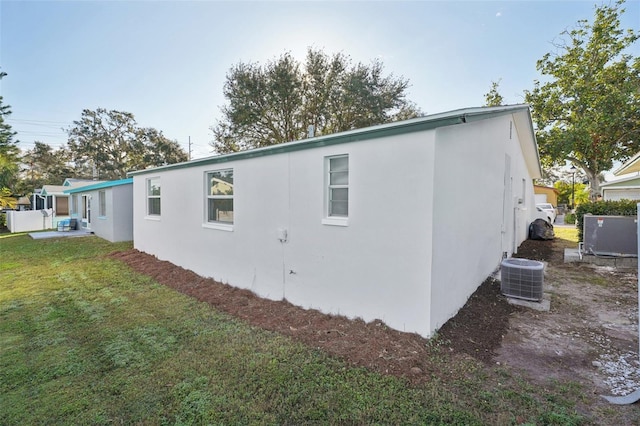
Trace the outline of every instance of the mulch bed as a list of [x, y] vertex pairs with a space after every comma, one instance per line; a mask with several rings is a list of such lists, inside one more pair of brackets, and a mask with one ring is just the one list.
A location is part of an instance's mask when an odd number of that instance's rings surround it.
[[[434, 348], [427, 339], [413, 333], [405, 333], [391, 329], [379, 320], [368, 323], [358, 319], [351, 320], [341, 316], [324, 314], [316, 310], [306, 310], [293, 305], [286, 301], [274, 301], [258, 297], [250, 291], [236, 288], [200, 276], [190, 271], [136, 250], [114, 253], [112, 257], [122, 261], [138, 272], [150, 276], [158, 282], [193, 297], [254, 326], [279, 333], [344, 360], [352, 365], [368, 368], [381, 373], [404, 377], [413, 383], [423, 382], [441, 374], [430, 362]], [[457, 355], [470, 356], [486, 363], [490, 363], [509, 325], [509, 317], [517, 308], [509, 304], [500, 293], [499, 285], [490, 278], [477, 289], [457, 315], [448, 321], [437, 333], [440, 344], [447, 348], [446, 355]], [[519, 250], [519, 256], [540, 260], [547, 260], [553, 252], [552, 241], [526, 241]]]

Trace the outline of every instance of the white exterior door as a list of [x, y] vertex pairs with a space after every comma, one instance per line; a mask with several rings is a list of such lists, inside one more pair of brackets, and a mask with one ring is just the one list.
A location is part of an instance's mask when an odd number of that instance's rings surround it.
[[89, 195], [82, 195], [83, 205], [82, 215], [82, 219], [83, 227], [90, 229], [91, 227], [91, 196]]

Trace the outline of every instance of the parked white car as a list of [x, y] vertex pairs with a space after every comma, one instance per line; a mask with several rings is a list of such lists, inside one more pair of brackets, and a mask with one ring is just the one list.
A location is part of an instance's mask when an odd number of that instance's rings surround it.
[[538, 212], [538, 217], [542, 217], [543, 219], [548, 220], [550, 224], [554, 223], [557, 215], [557, 211], [552, 204], [548, 203], [540, 203], [535, 205]]

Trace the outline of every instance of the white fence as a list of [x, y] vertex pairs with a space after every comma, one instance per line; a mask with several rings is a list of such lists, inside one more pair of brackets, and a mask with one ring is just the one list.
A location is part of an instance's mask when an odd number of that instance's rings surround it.
[[53, 209], [49, 209], [45, 210], [15, 211], [7, 211], [7, 227], [11, 233], [45, 230], [53, 228]]

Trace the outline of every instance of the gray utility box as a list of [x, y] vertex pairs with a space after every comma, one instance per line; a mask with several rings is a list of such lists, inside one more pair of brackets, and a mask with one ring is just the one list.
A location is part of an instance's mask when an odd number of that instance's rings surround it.
[[637, 224], [637, 216], [608, 216], [584, 215], [583, 230], [583, 253], [589, 255], [616, 256], [637, 257], [638, 253]]

